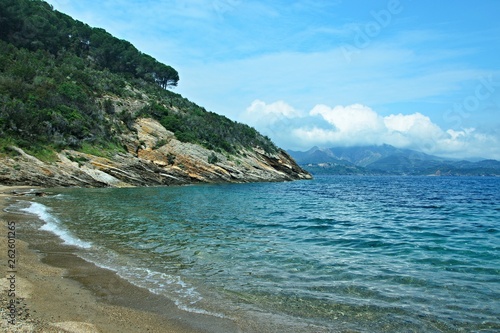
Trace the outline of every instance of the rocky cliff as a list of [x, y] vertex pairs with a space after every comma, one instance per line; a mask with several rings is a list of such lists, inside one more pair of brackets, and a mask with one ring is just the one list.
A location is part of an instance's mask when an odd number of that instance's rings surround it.
[[44, 1], [20, 0], [7, 0], [0, 11], [0, 118], [0, 184], [55, 186], [146, 186], [208, 182], [236, 182], [279, 181], [310, 178], [309, 174], [298, 166], [289, 155], [274, 145], [269, 138], [257, 132], [254, 128], [205, 109], [169, 89], [176, 86], [180, 76], [175, 69], [141, 52], [129, 42], [117, 38], [100, 28], [94, 28], [55, 10]]
[[64, 150], [58, 153], [56, 161], [44, 162], [16, 147], [9, 148], [15, 153], [0, 157], [0, 183], [8, 185], [35, 185], [47, 187], [71, 186], [94, 187], [110, 187], [175, 185], [197, 183], [239, 182], [283, 181], [311, 178], [310, 174], [300, 168], [283, 149], [271, 155], [258, 148], [248, 149], [237, 155], [215, 152], [194, 144], [178, 141], [173, 133], [165, 129], [158, 121], [148, 118], [138, 118], [133, 125], [135, 130], [123, 136], [122, 141], [127, 148], [128, 153], [119, 153], [109, 157], [103, 157], [72, 150]]

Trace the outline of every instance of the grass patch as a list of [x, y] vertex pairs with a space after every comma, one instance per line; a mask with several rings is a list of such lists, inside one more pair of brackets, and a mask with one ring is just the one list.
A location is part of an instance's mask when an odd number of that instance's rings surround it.
[[9, 138], [0, 138], [0, 157], [8, 157], [6, 156], [12, 157], [19, 156], [18, 152], [10, 148], [11, 146], [15, 146], [15, 145], [14, 141]]
[[80, 163], [88, 162], [89, 161], [86, 157], [82, 156], [76, 156], [76, 157], [72, 155], [67, 155], [68, 159], [73, 162]]
[[35, 157], [41, 161], [47, 163], [54, 163], [58, 161], [59, 161], [59, 159], [55, 151], [52, 149], [48, 147], [37, 147], [33, 148], [25, 149], [26, 152], [31, 155]]
[[[35, 157], [41, 161], [47, 163], [53, 163], [58, 161], [59, 159], [54, 149], [50, 147], [34, 145], [35, 146], [27, 147], [22, 146], [21, 148], [28, 154]], [[0, 157], [7, 157], [5, 156], [13, 157], [20, 156], [19, 152], [10, 147], [19, 147], [20, 145], [10, 138], [0, 138]]]
[[156, 142], [155, 147], [154, 145], [153, 149], [158, 149], [163, 146], [167, 144], [167, 140], [165, 139], [160, 139], [160, 140]]

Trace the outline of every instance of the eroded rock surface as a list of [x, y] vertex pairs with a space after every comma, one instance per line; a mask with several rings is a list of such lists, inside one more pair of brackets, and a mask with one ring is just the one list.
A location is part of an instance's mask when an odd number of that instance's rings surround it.
[[109, 157], [101, 157], [72, 150], [66, 150], [59, 152], [57, 161], [49, 163], [43, 162], [16, 147], [10, 147], [18, 155], [0, 157], [0, 183], [7, 185], [26, 185], [50, 187], [69, 186], [96, 187], [110, 187], [174, 185], [194, 183], [282, 181], [310, 179], [310, 174], [300, 168], [286, 152], [281, 150], [274, 154], [268, 154], [258, 147], [242, 151], [237, 155], [215, 152], [198, 145], [178, 141], [173, 133], [167, 130], [158, 122], [149, 118], [137, 119], [134, 125], [136, 132], [123, 137], [122, 141], [128, 153], [119, 153]]

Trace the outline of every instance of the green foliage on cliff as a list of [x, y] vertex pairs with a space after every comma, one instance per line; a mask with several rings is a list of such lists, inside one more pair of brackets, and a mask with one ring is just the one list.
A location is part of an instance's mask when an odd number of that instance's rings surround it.
[[[0, 136], [3, 142], [9, 142], [33, 151], [49, 149], [59, 150], [66, 148], [80, 149], [91, 146], [116, 148], [120, 146], [120, 134], [130, 132], [133, 120], [139, 117], [151, 117], [159, 121], [181, 141], [196, 143], [217, 151], [236, 153], [250, 147], [260, 147], [269, 153], [278, 150], [271, 141], [249, 126], [234, 122], [225, 117], [210, 112], [166, 88], [177, 85], [179, 78], [177, 71], [140, 52], [129, 42], [117, 39], [102, 29], [92, 28], [66, 15], [53, 10], [51, 6], [41, 0], [0, 0]], [[118, 105], [119, 101], [132, 101], [141, 103], [142, 107], [137, 110]]]
[[138, 51], [131, 43], [114, 37], [101, 28], [93, 28], [66, 15], [53, 10], [51, 6], [44, 1], [36, 0], [0, 0], [0, 28], [2, 32], [2, 39], [19, 47], [32, 51], [44, 50], [55, 56], [64, 53], [71, 53], [82, 59], [89, 58], [93, 60], [93, 65], [98, 69], [107, 69], [112, 72], [125, 74], [130, 77], [141, 78], [149, 82], [154, 82], [163, 87], [176, 86], [179, 79], [177, 71], [171, 67], [157, 61], [153, 58]]
[[200, 144], [209, 149], [215, 150], [220, 152], [225, 151], [233, 154], [239, 152], [240, 148], [251, 147], [260, 147], [269, 152], [274, 152], [276, 148], [267, 137], [264, 137], [253, 128], [243, 124], [236, 123], [227, 118], [206, 110], [184, 99], [174, 96], [171, 98], [176, 99], [175, 104], [181, 106], [179, 111], [175, 108], [171, 108], [155, 103], [150, 104], [142, 109], [138, 115], [151, 117], [158, 120], [167, 129], [173, 132], [180, 141]]

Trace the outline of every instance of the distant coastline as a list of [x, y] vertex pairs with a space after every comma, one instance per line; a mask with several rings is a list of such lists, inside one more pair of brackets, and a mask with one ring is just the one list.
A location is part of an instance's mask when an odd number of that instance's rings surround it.
[[391, 175], [436, 176], [500, 176], [500, 161], [479, 159], [478, 161], [456, 160], [425, 154], [421, 152], [409, 149], [402, 149], [387, 145], [375, 146], [344, 147], [322, 148], [314, 147], [307, 151], [287, 151], [296, 160], [299, 165], [314, 175], [326, 174], [349, 175]]

